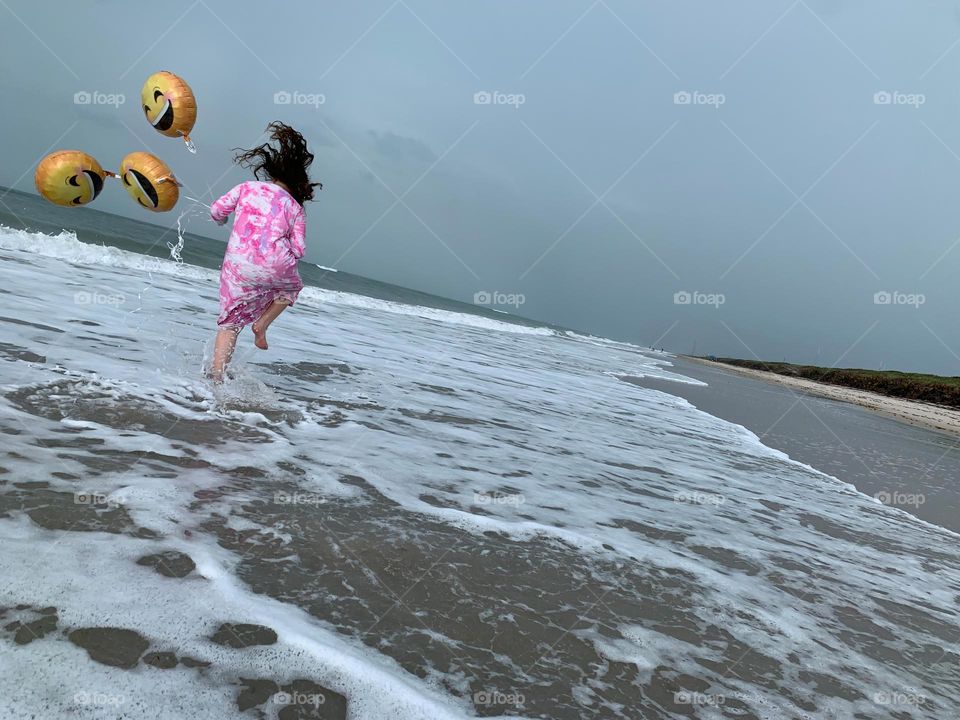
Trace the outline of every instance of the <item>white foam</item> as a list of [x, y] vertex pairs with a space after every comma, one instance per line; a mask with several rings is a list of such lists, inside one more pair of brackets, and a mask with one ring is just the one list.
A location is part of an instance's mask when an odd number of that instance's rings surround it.
[[111, 246], [83, 243], [78, 240], [75, 233], [65, 230], [56, 235], [36, 233], [10, 228], [0, 225], [0, 249], [19, 251], [51, 258], [55, 258], [82, 265], [100, 266], [179, 275], [196, 279], [208, 279], [216, 277], [216, 272], [190, 265], [182, 265], [171, 261], [126, 251]]
[[[780, 686], [800, 698], [817, 698], [822, 716], [877, 716], [870, 702], [822, 698], [800, 671], [811, 667], [867, 694], [912, 682], [943, 696], [947, 681], [915, 664], [893, 667], [858, 646], [830, 652], [844, 631], [835, 608], [856, 607], [887, 634], [920, 646], [943, 646], [933, 629], [892, 620], [876, 598], [886, 595], [956, 627], [957, 562], [955, 536], [882, 505], [762, 444], [754, 434], [694, 409], [687, 401], [617, 379], [626, 375], [683, 381], [664, 357], [621, 342], [504, 328], [496, 321], [311, 289], [272, 329], [270, 353], [255, 351], [246, 336], [233, 363], [242, 380], [215, 392], [200, 379], [200, 362], [214, 332], [215, 272], [79, 243], [73, 235], [47, 236], [3, 230], [0, 247], [18, 262], [5, 267], [5, 288], [17, 302], [18, 318], [34, 326], [0, 323], [0, 340], [46, 356], [47, 362], [0, 361], [5, 396], [0, 403], [0, 422], [21, 432], [3, 435], [10, 477], [50, 479], [52, 489], [73, 492], [73, 484], [48, 476], [51, 469], [84, 477], [83, 446], [59, 458], [37, 449], [36, 437], [75, 436], [104, 451], [181, 456], [191, 449], [212, 467], [183, 471], [177, 481], [121, 470], [101, 474], [84, 487], [121, 503], [137, 523], [166, 535], [154, 549], [175, 547], [194, 556], [207, 579], [183, 588], [131, 562], [150, 542], [98, 534], [39, 531], [20, 514], [0, 520], [0, 576], [16, 579], [0, 590], [1, 602], [57, 604], [67, 624], [133, 624], [160, 643], [179, 644], [200, 658], [211, 652], [228, 672], [304, 673], [350, 695], [358, 717], [457, 717], [468, 710], [428, 680], [414, 679], [387, 657], [324, 628], [301, 611], [247, 591], [235, 574], [236, 557], [198, 529], [190, 504], [241, 462], [272, 478], [281, 463], [303, 470], [283, 479], [327, 503], [355, 501], [368, 490], [338, 482], [343, 475], [359, 476], [400, 508], [478, 534], [491, 530], [519, 539], [554, 537], [634, 573], [657, 572], [689, 580], [688, 592], [700, 603], [692, 620], [705, 633], [711, 624], [780, 665]], [[694, 658], [724, 662], [721, 643], [692, 644], [633, 620], [620, 625], [620, 638], [584, 634], [608, 663], [630, 662], [645, 673], [657, 661], [696, 675], [708, 672]], [[257, 622], [277, 628], [283, 643], [248, 660], [195, 639], [219, 619]], [[99, 403], [133, 412], [141, 406], [172, 424], [195, 423], [193, 435], [172, 439], [159, 428], [113, 428], [105, 415], [83, 405]], [[195, 675], [174, 670], [169, 681], [181, 696], [199, 698], [191, 716], [222, 717], [232, 707], [219, 687], [195, 688]], [[296, 529], [282, 523], [258, 525], [228, 503], [207, 503], [237, 529], [256, 529], [288, 544]], [[83, 678], [117, 679], [74, 650], [56, 683], [75, 693]], [[775, 717], [777, 691], [726, 678], [759, 717]], [[23, 708], [46, 715], [36, 681], [7, 663], [3, 691], [22, 681], [30, 687]], [[58, 407], [65, 419], [47, 419], [14, 404], [9, 393], [37, 394], [36, 407]], [[78, 288], [126, 297], [120, 305], [76, 304]], [[22, 667], [45, 667], [50, 647], [44, 640], [24, 648]], [[127, 596], [130, 584], [163, 601], [146, 609]], [[124, 689], [155, 697], [137, 673], [126, 673]], [[573, 692], [587, 704], [603, 696], [582, 686]], [[936, 719], [938, 709], [910, 708], [917, 718]], [[54, 717], [70, 710], [56, 699]], [[113, 572], [116, 587], [100, 587]], [[34, 562], [37, 547], [51, 552]], [[770, 580], [775, 565], [781, 586]]]
[[648, 630], [640, 626], [623, 626], [619, 629], [624, 638], [614, 639], [605, 637], [595, 632], [575, 631], [588, 637], [592, 640], [599, 654], [611, 661], [635, 664], [644, 678], [649, 678], [655, 668], [664, 661], [663, 647], [672, 648], [676, 647], [676, 640]]
[[[187, 264], [148, 256], [105, 245], [95, 245], [81, 242], [73, 232], [64, 231], [54, 236], [0, 226], [0, 249], [22, 251], [64, 260], [75, 264], [112, 267], [163, 274], [198, 280], [214, 280], [219, 277], [216, 271]], [[305, 287], [300, 296], [299, 302], [317, 307], [330, 303], [360, 308], [365, 310], [422, 317], [441, 322], [512, 333], [540, 335], [552, 335], [553, 331], [547, 328], [519, 325], [497, 321], [489, 318], [422, 306], [411, 305], [343, 292], [313, 287]]]
[[[102, 718], [107, 710], [173, 720], [186, 717], [227, 718], [236, 717], [235, 693], [239, 677], [262, 677], [287, 682], [299, 677], [310, 678], [350, 698], [351, 720], [379, 720], [387, 716], [403, 720], [458, 719], [467, 717], [463, 707], [408, 677], [397, 665], [380, 654], [344, 640], [298, 609], [247, 591], [231, 573], [232, 558], [215, 547], [181, 541], [175, 546], [189, 553], [197, 565], [196, 575], [174, 581], [131, 561], [149, 550], [140, 540], [100, 533], [75, 533], [61, 544], [56, 533], [38, 529], [25, 518], [0, 523], [0, 535], [6, 552], [0, 555], [0, 573], [6, 579], [0, 591], [0, 603], [58, 607], [60, 628], [103, 627], [135, 628], [151, 642], [150, 651], [168, 651], [214, 663], [205, 673], [216, 683], [185, 667], [164, 671], [147, 668], [121, 673], [90, 660], [85, 651], [69, 643], [45, 638], [18, 649], [15, 664], [11, 653], [3, 653], [4, 672], [0, 674], [0, 691], [8, 704], [15, 697], [22, 707], [43, 707], [43, 717]], [[277, 631], [278, 644], [236, 651], [206, 640], [225, 621], [265, 624]], [[53, 668], [38, 689], [36, 669]], [[56, 587], [35, 582], [35, 577], [59, 578]], [[86, 705], [76, 700], [84, 695], [103, 701]], [[29, 567], [15, 558], [32, 556]]]

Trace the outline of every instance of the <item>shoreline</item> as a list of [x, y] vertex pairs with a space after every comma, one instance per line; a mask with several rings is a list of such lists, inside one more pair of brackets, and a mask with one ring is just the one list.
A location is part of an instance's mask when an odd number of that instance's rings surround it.
[[896, 398], [871, 392], [758, 370], [740, 367], [696, 357], [681, 355], [685, 360], [728, 371], [739, 375], [764, 381], [827, 399], [854, 404], [908, 424], [960, 437], [960, 412], [947, 407], [911, 400]]

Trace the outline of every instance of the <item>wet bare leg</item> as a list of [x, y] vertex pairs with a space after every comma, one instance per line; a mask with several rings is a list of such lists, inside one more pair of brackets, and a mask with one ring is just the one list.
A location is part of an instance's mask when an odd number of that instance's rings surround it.
[[284, 298], [277, 298], [272, 302], [262, 314], [259, 319], [252, 324], [252, 330], [255, 336], [255, 343], [256, 347], [263, 350], [267, 350], [268, 346], [266, 338], [266, 332], [269, 326], [286, 308], [290, 304], [288, 300]]
[[233, 354], [239, 332], [239, 328], [221, 328], [218, 332], [215, 340], [215, 344], [210, 374], [213, 379], [218, 382], [222, 380], [225, 369]]

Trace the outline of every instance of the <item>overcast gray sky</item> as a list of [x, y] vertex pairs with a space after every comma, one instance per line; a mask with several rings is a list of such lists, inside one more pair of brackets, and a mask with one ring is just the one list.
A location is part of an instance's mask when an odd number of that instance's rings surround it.
[[[524, 294], [521, 314], [605, 336], [700, 353], [960, 374], [960, 331], [957, 326], [960, 202], [960, 6], [956, 1], [910, 0], [524, 0], [383, 0], [267, 3], [173, 0], [149, 6], [120, 0], [48, 4], [29, 0], [4, 0], [0, 3], [1, 183], [31, 192], [35, 162], [52, 148], [83, 148], [114, 170], [125, 153], [144, 148], [164, 158], [188, 187], [209, 200], [248, 176], [230, 165], [230, 147], [255, 145], [267, 121], [280, 119], [302, 129], [317, 156], [313, 173], [326, 187], [308, 211], [308, 260], [469, 302], [478, 291]], [[151, 130], [139, 109], [139, 89], [149, 73], [168, 69], [187, 79], [198, 97], [197, 156]], [[93, 207], [147, 221], [174, 224], [177, 213], [155, 217], [137, 208], [119, 188], [109, 185]], [[80, 91], [127, 95], [120, 106], [75, 104], [74, 94]], [[296, 102], [277, 105], [275, 95], [287, 92]]]

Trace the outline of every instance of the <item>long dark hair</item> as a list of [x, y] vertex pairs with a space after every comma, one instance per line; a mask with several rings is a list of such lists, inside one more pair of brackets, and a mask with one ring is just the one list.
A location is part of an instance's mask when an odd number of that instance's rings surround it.
[[279, 145], [278, 149], [267, 143], [246, 151], [235, 147], [238, 152], [234, 159], [239, 165], [253, 170], [254, 176], [260, 181], [262, 172], [271, 180], [283, 183], [300, 205], [314, 198], [314, 188], [322, 189], [322, 184], [310, 182], [308, 171], [315, 156], [308, 150], [306, 141], [300, 133], [291, 127], [279, 121], [274, 121], [267, 126], [271, 139]]

